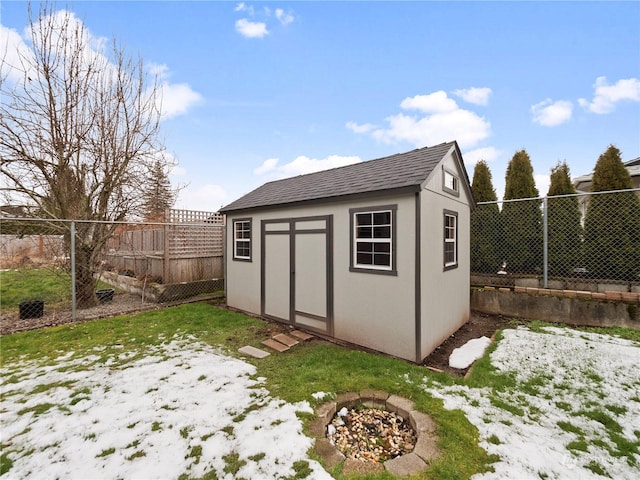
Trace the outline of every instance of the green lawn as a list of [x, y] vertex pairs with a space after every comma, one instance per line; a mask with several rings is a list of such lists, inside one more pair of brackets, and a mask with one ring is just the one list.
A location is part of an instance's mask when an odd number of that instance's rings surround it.
[[[338, 393], [366, 389], [379, 389], [411, 399], [419, 409], [430, 414], [437, 423], [442, 455], [419, 479], [463, 479], [490, 468], [490, 458], [478, 445], [478, 433], [461, 412], [444, 410], [441, 400], [435, 400], [420, 387], [426, 375], [443, 383], [453, 382], [448, 376], [435, 374], [415, 365], [383, 356], [356, 351], [323, 342], [312, 342], [298, 345], [284, 354], [274, 354], [262, 360], [254, 360], [258, 376], [266, 378], [265, 386], [273, 396], [292, 403], [305, 400], [316, 406], [312, 393], [321, 391]], [[11, 364], [17, 361], [33, 360], [48, 364], [65, 352], [73, 352], [70, 358], [80, 358], [102, 352], [106, 359], [109, 351], [105, 346], [118, 345], [124, 355], [130, 360], [143, 356], [148, 347], [162, 344], [177, 335], [223, 348], [231, 356], [236, 356], [238, 348], [245, 345], [261, 346], [260, 342], [269, 335], [270, 324], [265, 322], [203, 303], [198, 303], [139, 314], [9, 335], [2, 338], [2, 366], [10, 368]], [[337, 479], [345, 478], [339, 465], [329, 472]], [[392, 478], [384, 473], [365, 477], [372, 479]], [[306, 424], [312, 417], [308, 415], [303, 419]]]
[[[0, 272], [0, 309], [17, 310], [20, 302], [28, 300], [44, 300], [49, 306], [71, 301], [71, 279], [69, 273], [53, 268], [32, 268], [30, 269], [23, 269], [9, 270]], [[97, 288], [109, 288], [111, 286], [99, 281]]]
[[[640, 470], [640, 428], [633, 426], [640, 413], [639, 376], [629, 366], [637, 364], [640, 332], [619, 328], [586, 331], [558, 328], [532, 321], [527, 329], [502, 331], [467, 379], [453, 378], [404, 361], [342, 347], [318, 340], [297, 345], [287, 352], [249, 361], [256, 367], [255, 375], [272, 397], [294, 404], [305, 401], [314, 407], [321, 403], [312, 396], [318, 392], [337, 393], [367, 389], [382, 390], [411, 399], [417, 409], [431, 415], [436, 423], [441, 455], [418, 479], [463, 479], [495, 469], [504, 478], [505, 465], [535, 457], [543, 463], [536, 466], [540, 478], [565, 478], [571, 471], [579, 475], [589, 471], [613, 478], [636, 478]], [[72, 386], [74, 376], [112, 367], [114, 373], [125, 370], [135, 363], [148, 364], [167, 360], [157, 352], [166, 346], [173, 349], [180, 366], [192, 348], [212, 347], [229, 357], [238, 357], [237, 348], [248, 344], [257, 347], [274, 332], [273, 324], [201, 302], [137, 314], [2, 336], [0, 392], [11, 391], [11, 386], [21, 381], [26, 364], [41, 372], [56, 370], [64, 373], [55, 384], [32, 384], [32, 388], [1, 401], [18, 400], [19, 414], [41, 416], [54, 409], [71, 416], [73, 406], [94, 392]], [[11, 470], [13, 458], [31, 454], [29, 450], [19, 450], [10, 442], [1, 445], [0, 474]], [[242, 458], [236, 453], [224, 456], [224, 471], [236, 473], [249, 461], [262, 461], [266, 453]], [[44, 401], [29, 402], [31, 396], [52, 391], [72, 391], [61, 404], [53, 403], [53, 395]], [[327, 471], [335, 478], [389, 479], [388, 473], [358, 477], [343, 475], [340, 464]], [[132, 451], [125, 459], [129, 465], [146, 455], [137, 441], [125, 447]], [[536, 446], [528, 432], [537, 434], [537, 448], [547, 453], [531, 456], [518, 447], [524, 442]], [[511, 367], [500, 369], [493, 364], [496, 352], [513, 361]], [[234, 435], [235, 422], [203, 436]], [[168, 428], [161, 414], [149, 428], [154, 434]], [[309, 462], [298, 462], [295, 478], [307, 478]], [[197, 463], [206, 452], [195, 443], [188, 454]], [[308, 434], [312, 413], [298, 413]], [[106, 447], [97, 457], [116, 455], [121, 451]], [[257, 403], [236, 418], [239, 423], [257, 407]], [[207, 362], [207, 370], [190, 385], [206, 379], [212, 364]], [[191, 426], [179, 431], [182, 438], [189, 438]], [[457, 402], [457, 407], [444, 408], [444, 400]], [[63, 365], [74, 361], [79, 365], [68, 371]], [[216, 479], [213, 471], [197, 478]], [[515, 337], [514, 343], [503, 343], [504, 336]], [[179, 395], [182, 390], [173, 388], [169, 395]], [[151, 395], [152, 389], [140, 397], [140, 402]], [[516, 445], [506, 452], [499, 445]], [[323, 461], [309, 452], [310, 459]], [[549, 452], [561, 457], [547, 458]], [[239, 385], [236, 378], [227, 384]], [[543, 450], [551, 442], [555, 448]], [[179, 479], [191, 479], [187, 473]], [[517, 338], [528, 339], [517, 344]]]

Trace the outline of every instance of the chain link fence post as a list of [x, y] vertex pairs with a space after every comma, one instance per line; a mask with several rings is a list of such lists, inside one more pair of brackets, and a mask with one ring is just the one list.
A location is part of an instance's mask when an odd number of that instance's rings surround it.
[[640, 188], [601, 192], [581, 192], [574, 194], [489, 202], [479, 202], [471, 217], [471, 279], [474, 286], [526, 287], [591, 291], [601, 293], [607, 291], [640, 292]]
[[543, 223], [543, 288], [548, 288], [548, 200], [546, 196], [543, 199], [542, 207]]
[[75, 228], [75, 222], [71, 220], [70, 225], [70, 259], [71, 281], [71, 297], [72, 319], [75, 322], [77, 319], [77, 310], [76, 312], [77, 304], [76, 277], [76, 260], [75, 251], [76, 247]]

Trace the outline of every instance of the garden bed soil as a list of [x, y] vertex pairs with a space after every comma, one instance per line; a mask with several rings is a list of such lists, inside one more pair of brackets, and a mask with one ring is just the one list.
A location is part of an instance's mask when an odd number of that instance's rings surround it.
[[516, 328], [517, 326], [526, 324], [526, 320], [509, 318], [498, 315], [489, 315], [476, 312], [472, 312], [470, 320], [454, 333], [438, 347], [422, 362], [424, 366], [458, 376], [464, 376], [471, 367], [464, 369], [458, 369], [449, 366], [449, 358], [455, 348], [463, 346], [470, 340], [484, 336], [490, 338], [494, 336], [497, 330], [508, 328]]

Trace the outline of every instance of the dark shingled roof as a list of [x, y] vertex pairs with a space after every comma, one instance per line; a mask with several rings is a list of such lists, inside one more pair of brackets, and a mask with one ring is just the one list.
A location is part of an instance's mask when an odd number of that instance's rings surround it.
[[221, 209], [220, 212], [227, 212], [267, 206], [273, 206], [350, 195], [420, 186], [452, 147], [457, 146], [455, 141], [422, 148], [407, 152], [337, 168], [269, 182], [252, 191]]

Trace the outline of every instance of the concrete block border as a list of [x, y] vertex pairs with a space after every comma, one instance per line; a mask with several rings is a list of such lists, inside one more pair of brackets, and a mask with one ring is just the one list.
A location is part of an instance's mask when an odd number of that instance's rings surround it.
[[611, 291], [597, 292], [578, 290], [556, 290], [533, 287], [495, 288], [489, 285], [482, 288], [471, 288], [471, 309], [477, 312], [567, 324], [581, 326], [603, 327], [618, 326], [640, 330], [640, 293]]
[[376, 463], [358, 462], [347, 462], [345, 457], [326, 437], [327, 426], [333, 418], [337, 411], [345, 407], [349, 409], [361, 404], [367, 407], [390, 411], [398, 414], [410, 423], [417, 436], [416, 444], [412, 452], [386, 461], [383, 465], [385, 470], [398, 477], [410, 476], [425, 470], [433, 460], [439, 456], [440, 452], [437, 446], [436, 425], [430, 416], [414, 409], [414, 402], [403, 397], [376, 390], [364, 390], [360, 392], [349, 392], [338, 394], [335, 400], [320, 405], [316, 410], [316, 418], [311, 422], [310, 427], [311, 432], [316, 438], [314, 449], [315, 453], [322, 457], [326, 466], [331, 468], [337, 464], [344, 461], [343, 474], [358, 473], [376, 473], [382, 470], [381, 465]]

